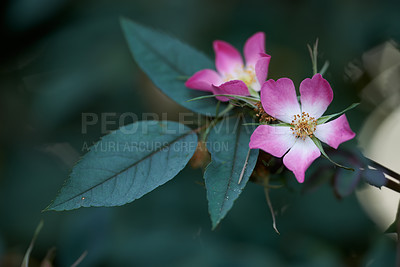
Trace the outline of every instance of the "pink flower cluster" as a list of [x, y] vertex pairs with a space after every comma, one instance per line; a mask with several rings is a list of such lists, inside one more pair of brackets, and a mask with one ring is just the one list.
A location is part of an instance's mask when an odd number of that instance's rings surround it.
[[[283, 162], [286, 167], [293, 172], [296, 178], [301, 184], [304, 180], [306, 171], [313, 161], [322, 154], [314, 141], [317, 139], [336, 149], [340, 144], [353, 138], [355, 134], [351, 129], [345, 115], [326, 123], [318, 123], [318, 119], [323, 115], [333, 98], [333, 92], [329, 83], [319, 73], [310, 78], [303, 80], [300, 85], [300, 103], [299, 103], [294, 84], [290, 78], [282, 78], [275, 81], [271, 79], [265, 82], [271, 57], [264, 52], [265, 42], [265, 34], [260, 32], [255, 34], [246, 41], [244, 48], [245, 66], [239, 52], [231, 45], [222, 41], [214, 41], [214, 48], [216, 59], [216, 71], [209, 69], [200, 70], [187, 80], [185, 85], [191, 89], [207, 91], [217, 95], [222, 94], [245, 96], [257, 96], [259, 91], [262, 106], [266, 113], [284, 123], [285, 126], [259, 125], [252, 135], [249, 145], [251, 149], [261, 149], [276, 157], [283, 157]], [[229, 101], [229, 97], [221, 96], [215, 96], [219, 101]]]
[[[243, 96], [253, 95], [260, 91], [261, 86], [267, 77], [270, 56], [265, 53], [265, 33], [259, 32], [250, 37], [246, 42], [244, 46], [244, 55], [246, 62], [244, 66], [241, 54], [230, 44], [223, 41], [214, 41], [213, 46], [216, 57], [215, 64], [218, 72], [210, 69], [201, 70], [196, 73], [186, 81], [185, 85], [189, 88], [197, 90], [207, 91], [217, 95], [222, 94], [231, 94]], [[230, 98], [223, 96], [215, 96], [219, 101], [228, 101]]]

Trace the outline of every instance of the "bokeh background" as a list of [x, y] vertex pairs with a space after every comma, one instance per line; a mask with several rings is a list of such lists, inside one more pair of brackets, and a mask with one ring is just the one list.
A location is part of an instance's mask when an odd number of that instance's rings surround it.
[[[338, 111], [359, 100], [362, 89], [371, 77], [363, 74], [362, 57], [364, 53], [388, 40], [400, 41], [400, 1], [351, 1], [284, 0], [280, 1], [232, 0], [137, 0], [131, 1], [79, 0], [5, 0], [1, 2], [0, 85], [0, 263], [4, 266], [19, 266], [39, 221], [44, 219], [44, 226], [33, 249], [31, 266], [38, 266], [49, 250], [56, 247], [54, 266], [70, 266], [86, 250], [88, 255], [79, 266], [395, 266], [395, 241], [383, 233], [364, 211], [354, 194], [338, 200], [328, 182], [314, 190], [302, 191], [302, 186], [294, 183], [288, 188], [272, 190], [271, 197], [277, 213], [279, 236], [273, 231], [263, 189], [250, 182], [218, 229], [211, 231], [201, 171], [188, 168], [167, 184], [131, 204], [113, 208], [87, 208], [65, 212], [41, 212], [57, 194], [75, 161], [84, 153], [84, 144], [91, 144], [104, 135], [100, 123], [88, 127], [86, 133], [82, 133], [82, 113], [104, 114], [113, 124], [107, 130], [115, 129], [119, 123], [119, 115], [125, 112], [134, 112], [140, 120], [143, 113], [155, 113], [173, 120], [184, 110], [158, 92], [132, 59], [119, 24], [119, 18], [123, 16], [167, 32], [213, 57], [212, 41], [219, 38], [241, 48], [248, 37], [259, 30], [266, 33], [266, 50], [272, 57], [268, 78], [291, 77], [297, 85], [312, 73], [307, 46], [319, 38], [320, 63], [329, 60], [330, 66], [325, 76], [330, 81], [335, 93], [334, 102], [328, 111]], [[353, 129], [358, 133], [372, 109], [365, 106], [347, 114]], [[358, 141], [354, 140], [344, 146], [356, 146]], [[349, 72], [349, 65], [358, 71]]]

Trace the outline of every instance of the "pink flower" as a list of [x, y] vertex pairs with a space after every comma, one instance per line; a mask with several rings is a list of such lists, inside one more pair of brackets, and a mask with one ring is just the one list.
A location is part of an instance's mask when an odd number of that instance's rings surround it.
[[[257, 94], [256, 92], [260, 91], [262, 83], [266, 80], [270, 59], [269, 55], [265, 54], [265, 34], [260, 31], [249, 38], [244, 45], [244, 55], [246, 62], [244, 66], [241, 54], [231, 45], [223, 41], [214, 41], [213, 45], [216, 57], [215, 61], [217, 72], [213, 70], [209, 69], [200, 70], [187, 80], [185, 84], [188, 88], [210, 92], [214, 94], [228, 94], [246, 96]], [[215, 96], [219, 101], [228, 101], [229, 98], [222, 96]]]
[[315, 74], [312, 79], [306, 78], [300, 85], [300, 98], [301, 106], [299, 105], [293, 81], [287, 78], [282, 78], [276, 81], [269, 80], [263, 84], [261, 91], [261, 102], [264, 109], [267, 113], [283, 122], [290, 124], [290, 127], [284, 126], [276, 126], [262, 125], [258, 126], [252, 135], [249, 146], [253, 149], [261, 149], [276, 157], [282, 157], [284, 154], [283, 162], [286, 167], [293, 172], [297, 180], [301, 183], [304, 182], [305, 172], [314, 160], [320, 156], [321, 152], [310, 137], [314, 136], [323, 142], [336, 149], [340, 144], [353, 138], [355, 134], [351, 129], [345, 115], [341, 115], [339, 118], [322, 124], [317, 124], [317, 119], [321, 117], [333, 99], [333, 92], [329, 84], [320, 74]]

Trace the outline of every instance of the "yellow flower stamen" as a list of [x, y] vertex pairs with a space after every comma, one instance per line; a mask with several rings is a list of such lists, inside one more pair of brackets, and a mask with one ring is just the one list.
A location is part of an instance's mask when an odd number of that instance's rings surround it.
[[292, 134], [296, 136], [298, 138], [305, 140], [306, 137], [312, 137], [314, 132], [315, 132], [317, 124], [317, 120], [313, 117], [310, 117], [309, 113], [302, 112], [301, 116], [300, 114], [294, 115], [294, 119], [292, 120], [291, 125]]
[[232, 73], [228, 74], [226, 74], [224, 78], [224, 82], [226, 82], [232, 80], [239, 80], [243, 81], [246, 85], [247, 87], [251, 88], [254, 84], [256, 81], [256, 77], [254, 68], [250, 66], [245, 68], [239, 67], [235, 68], [235, 69]]

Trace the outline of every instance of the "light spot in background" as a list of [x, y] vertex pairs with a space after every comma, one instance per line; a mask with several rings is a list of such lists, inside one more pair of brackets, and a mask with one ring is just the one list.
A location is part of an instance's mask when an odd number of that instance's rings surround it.
[[[386, 167], [400, 174], [400, 143], [399, 139], [400, 135], [400, 106], [400, 53], [396, 48], [394, 42], [386, 42], [386, 43], [365, 53], [362, 58], [363, 64], [366, 71], [373, 79], [363, 90], [361, 95], [363, 104], [367, 104], [373, 107], [373, 111], [365, 122], [358, 137], [360, 146], [364, 151], [365, 155]], [[361, 204], [367, 213], [371, 218], [382, 230], [386, 230], [395, 219], [400, 198], [399, 194], [391, 190], [384, 187], [380, 190], [372, 186], [368, 186], [355, 192]]]

